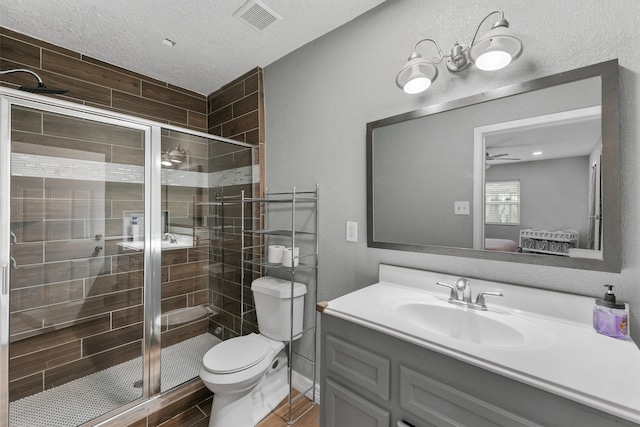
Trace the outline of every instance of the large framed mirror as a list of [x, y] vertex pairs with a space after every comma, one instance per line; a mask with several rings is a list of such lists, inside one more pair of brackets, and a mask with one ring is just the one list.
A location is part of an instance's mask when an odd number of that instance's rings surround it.
[[620, 272], [619, 132], [618, 99], [618, 61], [613, 60], [511, 86], [367, 123], [367, 246], [372, 247], [554, 266]]

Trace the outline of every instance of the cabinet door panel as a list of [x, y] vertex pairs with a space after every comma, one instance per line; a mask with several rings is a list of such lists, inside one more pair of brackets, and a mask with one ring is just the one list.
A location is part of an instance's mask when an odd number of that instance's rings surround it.
[[334, 382], [328, 378], [325, 384], [324, 399], [322, 405], [324, 408], [324, 426], [329, 427], [389, 427], [390, 419], [390, 413]]
[[389, 359], [381, 357], [371, 352], [360, 347], [355, 346], [332, 335], [327, 335], [326, 340], [326, 349], [325, 356], [327, 360], [326, 364], [329, 370], [334, 372], [341, 377], [379, 396], [388, 401], [389, 397], [390, 371], [390, 363]]
[[514, 427], [531, 427], [539, 425], [519, 417], [509, 412], [434, 379], [414, 371], [404, 366], [400, 366], [400, 407], [436, 426], [452, 427], [456, 426], [493, 427], [497, 426]]

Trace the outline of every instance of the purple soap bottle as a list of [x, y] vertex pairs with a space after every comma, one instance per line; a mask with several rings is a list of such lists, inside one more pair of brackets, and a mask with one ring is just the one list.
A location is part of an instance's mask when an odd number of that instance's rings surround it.
[[616, 303], [616, 298], [612, 290], [613, 285], [604, 285], [607, 289], [603, 299], [596, 299], [596, 304], [593, 311], [593, 326], [596, 331], [601, 334], [620, 339], [628, 338], [628, 317], [625, 304], [621, 303]]

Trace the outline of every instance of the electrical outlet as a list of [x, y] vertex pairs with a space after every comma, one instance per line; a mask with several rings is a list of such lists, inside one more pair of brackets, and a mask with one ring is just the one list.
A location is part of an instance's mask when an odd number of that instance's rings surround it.
[[454, 204], [454, 214], [457, 215], [469, 215], [469, 201], [455, 201]]
[[357, 242], [357, 222], [346, 221], [346, 241], [353, 242]]

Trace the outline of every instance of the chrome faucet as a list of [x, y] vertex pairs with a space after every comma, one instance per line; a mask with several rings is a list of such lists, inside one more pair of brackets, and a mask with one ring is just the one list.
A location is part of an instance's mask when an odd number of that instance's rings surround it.
[[481, 307], [477, 309], [483, 310], [487, 310], [487, 308], [485, 302], [485, 296], [491, 296], [502, 297], [503, 295], [502, 293], [498, 292], [484, 291], [477, 295], [476, 300], [476, 301], [473, 306]]
[[470, 280], [462, 277], [457, 280], [455, 285], [457, 292], [458, 300], [461, 300], [466, 303], [471, 303], [471, 293]]
[[482, 311], [487, 310], [485, 299], [486, 296], [492, 296], [501, 297], [504, 295], [499, 292], [485, 291], [478, 293], [475, 303], [472, 300], [471, 288], [469, 279], [460, 277], [456, 282], [455, 287], [451, 285], [441, 282], [436, 282], [437, 285], [450, 289], [450, 296], [447, 302], [460, 306]]
[[173, 244], [177, 243], [177, 240], [175, 235], [171, 233], [164, 233], [162, 240], [165, 241], [170, 238], [170, 243]]

